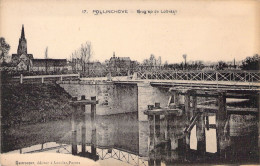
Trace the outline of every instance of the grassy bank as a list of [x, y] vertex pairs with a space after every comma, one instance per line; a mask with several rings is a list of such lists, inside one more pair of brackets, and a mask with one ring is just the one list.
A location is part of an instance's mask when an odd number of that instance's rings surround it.
[[71, 97], [63, 88], [56, 84], [6, 84], [1, 86], [2, 100], [1, 98], [2, 107], [1, 105], [2, 126], [11, 126], [25, 124], [30, 124], [40, 122], [44, 122], [53, 120], [64, 119], [70, 116], [73, 110], [69, 104]]

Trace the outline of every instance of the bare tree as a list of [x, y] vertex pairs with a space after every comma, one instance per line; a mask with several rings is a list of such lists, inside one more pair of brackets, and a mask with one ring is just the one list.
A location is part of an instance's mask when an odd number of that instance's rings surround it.
[[86, 69], [86, 63], [88, 63], [90, 59], [93, 55], [94, 54], [91, 42], [87, 41], [86, 43], [81, 44], [81, 47], [73, 52], [71, 55], [72, 59], [72, 62], [74, 69], [78, 70], [78, 68], [81, 68], [82, 71], [85, 71]]
[[88, 63], [90, 59], [93, 54], [93, 51], [91, 42], [87, 42], [83, 44], [82, 43], [80, 50], [80, 56], [82, 57], [80, 57], [82, 64], [82, 70], [85, 71], [86, 69], [86, 63]]

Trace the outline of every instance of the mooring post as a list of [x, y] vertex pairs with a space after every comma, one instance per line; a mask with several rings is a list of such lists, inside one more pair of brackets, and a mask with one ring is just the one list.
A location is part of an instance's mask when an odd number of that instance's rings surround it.
[[227, 119], [226, 100], [225, 92], [219, 92], [218, 97], [218, 111], [216, 113], [216, 126], [217, 144], [217, 151], [219, 154], [221, 158], [225, 157], [225, 145], [224, 147], [225, 141], [224, 130], [226, 121]]
[[[91, 149], [91, 153], [92, 155], [96, 155], [96, 104], [91, 104], [91, 117], [92, 131], [91, 144], [92, 142]], [[92, 96], [94, 97], [91, 97], [91, 101], [96, 101], [96, 96]]]
[[[154, 115], [148, 115], [149, 132], [149, 151], [150, 151], [154, 150], [155, 146], [155, 126], [154, 119]], [[154, 106], [155, 105], [148, 105], [148, 110], [153, 110]]]
[[[72, 118], [71, 122], [72, 124], [72, 154], [75, 155], [77, 154], [77, 131], [75, 123], [75, 115], [74, 115], [77, 110], [77, 105], [73, 104], [72, 107], [73, 107]], [[76, 101], [77, 99], [77, 97], [73, 97], [72, 100], [72, 101]]]
[[[83, 120], [82, 127], [82, 153], [85, 153], [86, 151], [86, 118], [85, 120], [86, 116], [85, 109], [85, 105], [81, 105], [81, 111], [84, 113], [85, 117]], [[82, 95], [81, 98], [81, 100], [85, 100], [85, 95]]]
[[23, 81], [23, 74], [21, 74], [20, 77], [20, 82], [22, 85]]
[[[190, 92], [189, 90], [187, 91], [186, 92], [184, 96], [184, 104], [185, 108], [186, 120], [186, 127], [188, 127], [190, 123], [191, 115], [190, 100]], [[190, 133], [187, 133], [185, 137], [186, 137], [186, 142], [185, 140], [186, 144], [186, 149], [188, 150], [190, 147]]]

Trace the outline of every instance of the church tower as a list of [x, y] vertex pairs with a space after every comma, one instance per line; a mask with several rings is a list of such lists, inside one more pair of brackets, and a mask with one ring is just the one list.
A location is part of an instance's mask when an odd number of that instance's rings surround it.
[[24, 25], [22, 25], [21, 38], [20, 36], [18, 48], [17, 50], [17, 54], [20, 56], [23, 54], [27, 55], [27, 42], [25, 36], [24, 29]]

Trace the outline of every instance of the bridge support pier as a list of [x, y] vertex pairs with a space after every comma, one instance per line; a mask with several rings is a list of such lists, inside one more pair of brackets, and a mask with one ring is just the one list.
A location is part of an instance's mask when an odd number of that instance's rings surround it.
[[226, 99], [225, 92], [219, 92], [218, 97], [218, 111], [216, 113], [216, 126], [217, 144], [217, 151], [218, 153], [221, 158], [225, 158], [226, 154], [225, 152], [226, 146], [226, 137], [225, 126], [228, 119], [226, 105]]

